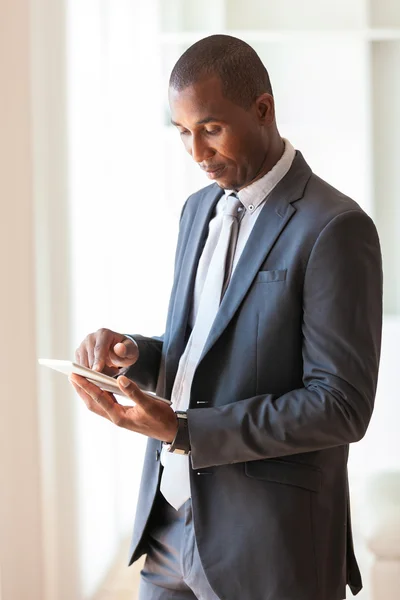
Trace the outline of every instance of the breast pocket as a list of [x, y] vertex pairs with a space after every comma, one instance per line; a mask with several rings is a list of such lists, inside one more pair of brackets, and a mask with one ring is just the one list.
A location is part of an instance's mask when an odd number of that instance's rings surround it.
[[256, 283], [270, 283], [282, 281], [286, 280], [287, 269], [283, 270], [273, 270], [259, 271], [256, 277]]

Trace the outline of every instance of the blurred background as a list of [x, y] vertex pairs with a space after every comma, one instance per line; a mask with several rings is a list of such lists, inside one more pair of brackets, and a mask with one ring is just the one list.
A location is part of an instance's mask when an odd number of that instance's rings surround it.
[[0, 0], [0, 238], [1, 284], [0, 300], [2, 397], [0, 427], [0, 600], [134, 600], [138, 567], [127, 569], [127, 543], [134, 517], [145, 438], [119, 429], [86, 411], [64, 377], [37, 366], [37, 357], [69, 359], [86, 334], [104, 326], [124, 333], [162, 334], [166, 315], [180, 209], [188, 195], [209, 182], [182, 149], [178, 134], [169, 123], [167, 80], [174, 62], [190, 44], [211, 33], [231, 33], [252, 44], [270, 72], [281, 133], [302, 151], [313, 171], [356, 200], [376, 220], [384, 254], [385, 314], [381, 370], [375, 413], [366, 437], [352, 448], [349, 468], [356, 547], [366, 585], [359, 600], [393, 600], [400, 595], [400, 402], [397, 380], [400, 324], [400, 2], [394, 0], [165, 0]]

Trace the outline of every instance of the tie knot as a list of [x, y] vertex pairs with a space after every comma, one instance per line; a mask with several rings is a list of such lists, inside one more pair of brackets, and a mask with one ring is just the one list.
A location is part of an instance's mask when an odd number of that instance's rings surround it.
[[244, 208], [239, 198], [234, 192], [228, 195], [224, 211], [224, 214], [237, 218], [240, 218], [244, 212]]

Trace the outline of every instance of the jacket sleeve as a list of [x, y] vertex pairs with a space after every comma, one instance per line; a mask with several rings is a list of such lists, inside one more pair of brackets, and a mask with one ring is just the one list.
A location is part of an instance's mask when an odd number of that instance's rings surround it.
[[358, 441], [364, 436], [372, 413], [376, 389], [380, 352], [382, 317], [382, 273], [380, 245], [373, 221], [362, 211], [352, 210], [336, 216], [321, 231], [312, 249], [304, 276], [302, 344], [303, 366], [303, 387], [278, 396], [270, 394], [232, 401], [223, 406], [188, 410], [188, 419], [193, 469], [314, 451]]

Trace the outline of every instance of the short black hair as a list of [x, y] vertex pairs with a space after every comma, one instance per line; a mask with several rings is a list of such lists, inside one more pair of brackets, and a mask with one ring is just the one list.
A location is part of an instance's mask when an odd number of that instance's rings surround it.
[[246, 109], [250, 107], [257, 97], [264, 93], [273, 94], [269, 76], [265, 67], [255, 50], [243, 40], [227, 35], [218, 34], [203, 38], [191, 46], [184, 52], [175, 65], [171, 73], [169, 85], [179, 91], [195, 83], [204, 77], [216, 76], [221, 80], [223, 93], [225, 97]]

